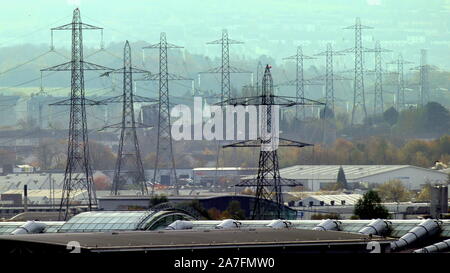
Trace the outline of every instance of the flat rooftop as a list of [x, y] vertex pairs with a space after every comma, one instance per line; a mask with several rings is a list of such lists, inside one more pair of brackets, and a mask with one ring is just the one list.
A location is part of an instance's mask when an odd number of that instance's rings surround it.
[[330, 231], [322, 231], [298, 229], [250, 229], [228, 230], [213, 230], [179, 230], [120, 232], [88, 233], [62, 233], [22, 235], [8, 235], [0, 236], [0, 247], [20, 243], [38, 244], [46, 246], [58, 246], [66, 248], [68, 242], [75, 241], [79, 242], [81, 248], [90, 251], [127, 250], [131, 251], [136, 250], [143, 250], [179, 249], [186, 248], [243, 247], [274, 246], [282, 244], [287, 246], [292, 245], [366, 244], [369, 241], [389, 242], [395, 240], [376, 236], [369, 236], [353, 233]]

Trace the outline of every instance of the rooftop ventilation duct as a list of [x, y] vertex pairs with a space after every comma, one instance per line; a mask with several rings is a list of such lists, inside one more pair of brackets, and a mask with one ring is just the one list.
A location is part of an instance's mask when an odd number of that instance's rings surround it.
[[40, 223], [33, 221], [28, 221], [10, 233], [12, 234], [10, 235], [27, 234], [42, 233], [45, 229], [47, 226], [46, 224]]
[[450, 248], [450, 239], [448, 239], [441, 242], [419, 249], [415, 250], [414, 253], [428, 253], [439, 252], [447, 249]]
[[391, 250], [396, 250], [404, 247], [422, 238], [434, 235], [440, 230], [440, 222], [432, 219], [427, 219], [419, 224], [413, 228], [400, 238], [396, 241], [391, 243]]
[[279, 220], [273, 220], [268, 224], [265, 226], [275, 229], [290, 228], [292, 226], [292, 222], [284, 220], [283, 220], [277, 219]]
[[214, 228], [219, 229], [236, 229], [240, 228], [240, 227], [242, 223], [233, 219], [225, 219], [219, 224]]
[[360, 230], [358, 232], [362, 234], [369, 235], [382, 235], [386, 233], [386, 232], [389, 228], [391, 223], [388, 221], [387, 221], [380, 219], [374, 219], [367, 225]]
[[175, 221], [165, 228], [167, 230], [180, 230], [191, 229], [193, 228], [193, 224], [191, 221], [181, 220], [177, 220]]
[[340, 228], [341, 222], [336, 220], [327, 219], [325, 220], [324, 220], [319, 224], [317, 226], [312, 229], [315, 230], [321, 230], [325, 231], [330, 230], [340, 230]]

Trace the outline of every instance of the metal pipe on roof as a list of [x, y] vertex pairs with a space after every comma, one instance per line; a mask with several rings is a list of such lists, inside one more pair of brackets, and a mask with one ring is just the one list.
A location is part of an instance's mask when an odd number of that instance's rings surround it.
[[18, 228], [11, 232], [11, 235], [26, 234], [42, 233], [45, 229], [47, 226], [46, 224], [33, 221], [27, 221], [26, 223], [22, 225]]
[[167, 230], [180, 230], [191, 229], [193, 228], [193, 224], [191, 221], [181, 220], [177, 220], [175, 221], [165, 228]]
[[290, 228], [292, 226], [292, 222], [286, 220], [276, 219], [278, 220], [273, 220], [268, 224], [265, 226], [275, 229]]
[[242, 223], [236, 220], [232, 219], [224, 219], [220, 224], [216, 225], [215, 229], [239, 229], [242, 224]]
[[325, 231], [330, 230], [334, 230], [339, 231], [340, 229], [341, 222], [336, 220], [327, 219], [325, 220], [324, 220], [315, 227], [314, 226], [313, 230], [321, 230]]
[[396, 241], [391, 243], [391, 250], [397, 250], [411, 244], [419, 239], [430, 236], [434, 235], [441, 230], [440, 229], [441, 222], [436, 220], [431, 219], [427, 219], [420, 223], [420, 224], [413, 228], [400, 238]]
[[428, 253], [439, 252], [447, 249], [450, 248], [450, 239], [448, 239], [441, 242], [436, 243], [432, 245], [419, 249], [416, 250], [412, 253]]
[[360, 230], [358, 232], [362, 234], [369, 235], [380, 235], [385, 234], [388, 229], [390, 228], [391, 222], [381, 219], [374, 219], [368, 224]]

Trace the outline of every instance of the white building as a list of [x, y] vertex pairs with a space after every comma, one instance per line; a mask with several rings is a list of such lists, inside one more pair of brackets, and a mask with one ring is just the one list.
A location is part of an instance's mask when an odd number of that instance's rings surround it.
[[336, 194], [334, 195], [311, 195], [305, 198], [298, 202], [297, 206], [329, 206], [348, 205], [352, 206], [356, 204], [359, 199], [364, 195], [358, 194]]
[[[382, 184], [388, 181], [395, 179], [401, 180], [406, 187], [410, 190], [419, 190], [427, 183], [438, 184], [447, 182], [447, 174], [443, 172], [409, 165], [342, 165], [348, 184], [356, 184], [367, 187], [372, 184]], [[317, 191], [324, 188], [330, 184], [336, 182], [338, 171], [341, 165], [296, 165], [291, 167], [280, 169], [280, 173], [282, 178], [294, 179], [303, 184], [306, 190], [313, 191]]]

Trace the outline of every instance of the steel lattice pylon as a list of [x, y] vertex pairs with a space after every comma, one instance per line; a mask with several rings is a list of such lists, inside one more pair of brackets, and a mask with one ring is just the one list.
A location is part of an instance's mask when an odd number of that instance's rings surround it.
[[103, 128], [120, 128], [121, 132], [114, 174], [113, 183], [111, 190], [111, 194], [118, 195], [125, 184], [133, 184], [139, 187], [141, 194], [148, 194], [144, 171], [136, 128], [150, 127], [135, 121], [134, 102], [156, 102], [156, 100], [135, 95], [133, 91], [133, 73], [149, 73], [148, 71], [142, 70], [132, 67], [131, 50], [128, 40], [126, 42], [124, 48], [123, 63], [123, 68], [105, 73], [104, 75], [108, 75], [112, 73], [118, 73], [123, 74], [123, 94], [119, 96], [113, 97], [102, 101], [102, 103], [122, 103], [122, 119], [121, 123], [107, 126]]
[[98, 105], [99, 103], [85, 98], [84, 79], [84, 70], [110, 70], [108, 68], [84, 61], [83, 58], [83, 46], [82, 29], [91, 29], [96, 30], [101, 28], [82, 23], [78, 7], [73, 13], [73, 19], [72, 23], [51, 29], [53, 34], [53, 30], [70, 30], [72, 33], [72, 56], [71, 61], [42, 70], [43, 71], [71, 71], [71, 98], [51, 105], [66, 105], [70, 106], [70, 114], [67, 158], [60, 207], [59, 220], [66, 220], [69, 213], [69, 208], [72, 202], [74, 195], [78, 194], [82, 191], [87, 191], [84, 197], [87, 201], [88, 209], [92, 210], [93, 206], [97, 205], [96, 193], [93, 184], [92, 170], [90, 162], [86, 114], [86, 105]]
[[[263, 219], [267, 216], [272, 218], [273, 217], [283, 218], [283, 205], [282, 186], [297, 186], [302, 185], [294, 180], [281, 178], [279, 170], [278, 157], [277, 151], [279, 147], [297, 147], [312, 146], [309, 144], [283, 139], [275, 136], [278, 129], [273, 118], [274, 106], [294, 106], [302, 103], [296, 101], [296, 97], [279, 96], [275, 96], [273, 90], [273, 82], [269, 65], [266, 65], [265, 72], [262, 81], [260, 95], [251, 97], [235, 98], [221, 102], [218, 104], [239, 105], [254, 105], [259, 106], [260, 137], [256, 140], [245, 141], [223, 146], [224, 148], [231, 147], [260, 147], [258, 174], [254, 179], [245, 179], [240, 183], [235, 186], [242, 187], [256, 187], [255, 200], [252, 213], [252, 219]], [[275, 202], [277, 207], [274, 215], [267, 215], [265, 209], [268, 207], [263, 204], [265, 200], [271, 200]], [[323, 105], [322, 103], [306, 99], [305, 98], [303, 104], [316, 105]]]
[[352, 52], [355, 54], [354, 57], [355, 62], [354, 67], [354, 97], [352, 113], [351, 121], [351, 125], [354, 125], [358, 109], [362, 107], [363, 118], [367, 118], [367, 112], [365, 103], [364, 82], [364, 74], [363, 63], [364, 65], [363, 52], [367, 50], [365, 50], [362, 45], [362, 29], [372, 29], [372, 27], [365, 26], [361, 24], [360, 18], [356, 18], [355, 25], [350, 26], [343, 29], [355, 29], [355, 44], [354, 48], [347, 49], [343, 52]]
[[169, 168], [169, 176], [173, 182], [175, 190], [175, 194], [178, 195], [178, 186], [175, 163], [173, 152], [172, 137], [171, 132], [170, 109], [169, 80], [193, 80], [173, 74], [168, 73], [168, 60], [167, 51], [171, 48], [183, 48], [181, 47], [167, 42], [166, 33], [161, 33], [159, 43], [145, 47], [143, 49], [159, 49], [159, 74], [147, 74], [143, 80], [159, 80], [159, 107], [157, 135], [157, 148], [154, 172], [152, 191], [152, 196], [154, 193], [154, 186], [157, 180], [157, 175], [159, 170], [162, 166]]
[[403, 110], [406, 104], [405, 97], [405, 93], [404, 72], [404, 65], [407, 64], [412, 64], [412, 62], [406, 61], [403, 58], [402, 54], [399, 54], [397, 60], [386, 64], [393, 64], [397, 65], [397, 82], [396, 97], [395, 106], [397, 111], [399, 111]]
[[429, 88], [429, 73], [430, 67], [427, 63], [427, 52], [425, 49], [421, 49], [420, 66], [414, 69], [419, 70], [420, 75], [419, 92], [419, 100], [418, 104], [419, 106], [423, 106], [430, 101]]
[[229, 44], [243, 44], [243, 42], [238, 41], [229, 39], [227, 30], [225, 28], [222, 32], [222, 38], [208, 43], [206, 44], [221, 44], [222, 48], [221, 66], [214, 68], [204, 72], [199, 73], [221, 73], [221, 90], [220, 101], [228, 100], [232, 98], [231, 89], [231, 78], [230, 73], [252, 73], [247, 71], [234, 67], [230, 65], [229, 54]]
[[374, 96], [374, 115], [381, 114], [384, 112], [383, 88], [383, 84], [382, 77], [383, 73], [382, 64], [382, 58], [381, 53], [385, 52], [389, 52], [392, 50], [389, 50], [381, 48], [380, 43], [379, 41], [376, 41], [375, 48], [373, 49], [375, 60], [374, 58], [375, 64], [375, 73]]
[[[305, 93], [305, 85], [318, 85], [322, 84], [313, 81], [304, 79], [304, 69], [303, 65], [305, 59], [317, 59], [303, 54], [302, 47], [298, 45], [296, 55], [288, 57], [282, 59], [287, 60], [295, 60], [296, 64], [296, 79], [280, 85], [294, 85], [296, 88], [296, 103], [304, 103]], [[298, 106], [302, 106], [302, 104], [296, 106], [295, 117], [297, 119], [299, 119], [299, 111], [301, 114], [301, 120], [304, 120], [306, 116], [306, 111], [305, 107], [301, 107], [301, 112]]]
[[334, 80], [350, 80], [350, 79], [338, 75], [334, 73], [333, 56], [338, 55], [345, 55], [338, 51], [333, 51], [332, 44], [328, 42], [327, 46], [326, 51], [314, 55], [317, 56], [325, 56], [326, 68], [326, 72], [324, 76], [317, 77], [312, 79], [317, 80], [325, 80], [325, 101], [326, 107], [324, 110], [324, 117], [327, 117], [327, 114], [325, 112], [327, 108], [331, 110], [334, 114], [335, 108]]

